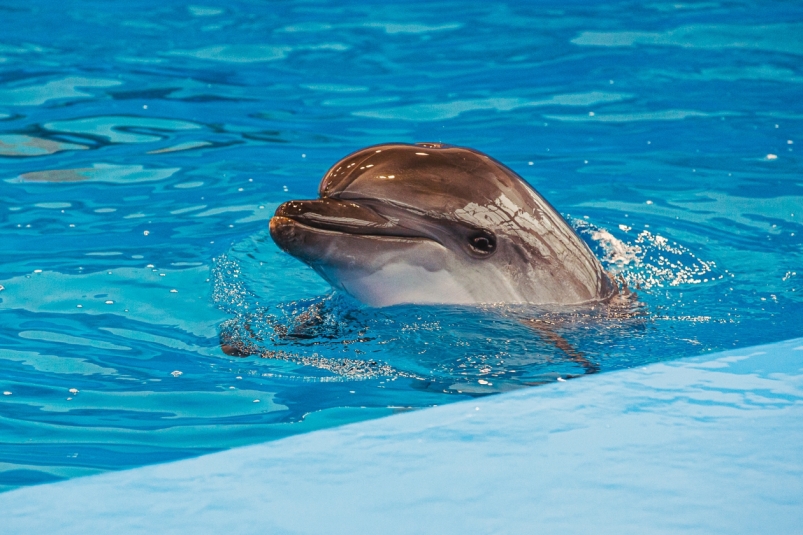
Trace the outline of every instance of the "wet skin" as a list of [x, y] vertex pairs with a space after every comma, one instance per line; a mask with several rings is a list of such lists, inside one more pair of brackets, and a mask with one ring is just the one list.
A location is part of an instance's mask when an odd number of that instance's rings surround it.
[[270, 234], [280, 248], [311, 266], [335, 288], [342, 289], [368, 305], [380, 307], [403, 303], [440, 304], [506, 303], [544, 305], [581, 305], [605, 301], [617, 294], [617, 287], [594, 255], [559, 213], [515, 172], [479, 151], [435, 143], [402, 144], [396, 143], [369, 147], [351, 154], [334, 165], [325, 175], [319, 187], [319, 199], [290, 201], [280, 205], [270, 223]]

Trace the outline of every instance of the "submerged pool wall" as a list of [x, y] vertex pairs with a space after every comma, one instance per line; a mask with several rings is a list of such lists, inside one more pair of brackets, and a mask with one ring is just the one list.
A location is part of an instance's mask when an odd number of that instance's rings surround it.
[[803, 524], [803, 344], [802, 338], [775, 344], [649, 365], [373, 420], [186, 460], [17, 490], [0, 495], [4, 534], [53, 533], [442, 533], [652, 533], [797, 534]]

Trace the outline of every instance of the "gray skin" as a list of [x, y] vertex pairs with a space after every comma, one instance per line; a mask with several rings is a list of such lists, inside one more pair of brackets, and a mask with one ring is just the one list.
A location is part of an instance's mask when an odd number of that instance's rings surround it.
[[367, 305], [380, 307], [403, 303], [440, 304], [504, 303], [546, 305], [580, 305], [605, 301], [617, 294], [617, 286], [605, 272], [597, 259], [557, 211], [516, 173], [478, 150], [435, 143], [402, 144], [394, 143], [368, 147], [343, 158], [326, 173], [319, 187], [319, 199], [286, 202], [279, 207], [270, 222], [270, 234], [280, 248], [309, 265], [335, 288], [342, 289]]

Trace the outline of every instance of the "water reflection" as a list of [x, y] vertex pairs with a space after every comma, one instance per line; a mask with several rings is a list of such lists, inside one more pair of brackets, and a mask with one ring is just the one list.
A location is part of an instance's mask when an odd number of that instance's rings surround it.
[[9, 179], [5, 182], [16, 183], [61, 182], [99, 182], [123, 184], [159, 181], [170, 177], [180, 170], [179, 168], [155, 169], [147, 169], [141, 165], [119, 165], [97, 163], [88, 168], [68, 169], [59, 169], [28, 172], [20, 175], [15, 179]]
[[[160, 131], [171, 132], [199, 129], [201, 125], [191, 122], [168, 119], [130, 116], [102, 116], [46, 123], [42, 126], [49, 131], [100, 137], [111, 143], [146, 143], [162, 139], [164, 135], [160, 135]], [[143, 130], [149, 132], [143, 134]]]

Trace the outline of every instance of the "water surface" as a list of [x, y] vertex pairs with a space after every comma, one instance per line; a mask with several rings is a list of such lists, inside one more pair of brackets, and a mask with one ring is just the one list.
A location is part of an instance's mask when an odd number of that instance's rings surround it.
[[[701, 353], [800, 336], [803, 322], [803, 176], [798, 146], [803, 142], [803, 8], [793, 3], [721, 2], [586, 5], [566, 2], [532, 5], [443, 2], [407, 3], [402, 6], [359, 3], [233, 1], [224, 4], [47, 2], [9, 2], [0, 8], [0, 235], [0, 489], [161, 462], [320, 428], [581, 375], [589, 370], [526, 324], [537, 314], [602, 372]], [[623, 318], [603, 310], [538, 311], [524, 307], [396, 307], [374, 311], [332, 291], [308, 268], [276, 249], [266, 232], [267, 221], [279, 202], [316, 196], [318, 181], [332, 163], [362, 146], [389, 141], [441, 141], [481, 149], [517, 171], [562, 212], [609, 268], [638, 290], [638, 315]], [[227, 357], [218, 347], [220, 335], [249, 336], [262, 357]]]

